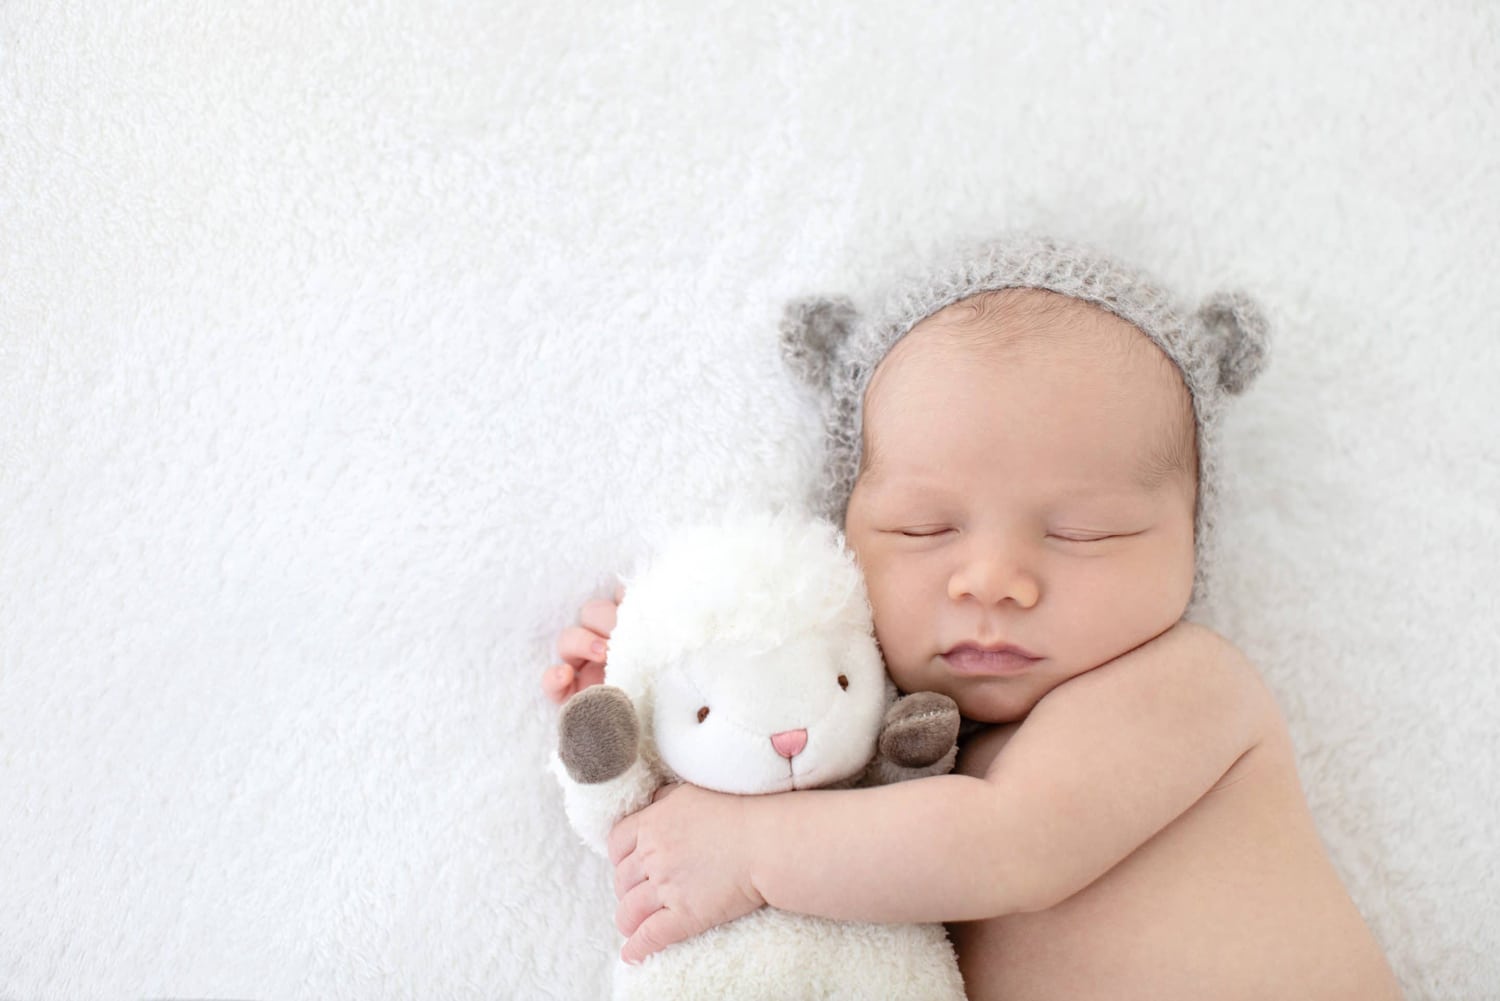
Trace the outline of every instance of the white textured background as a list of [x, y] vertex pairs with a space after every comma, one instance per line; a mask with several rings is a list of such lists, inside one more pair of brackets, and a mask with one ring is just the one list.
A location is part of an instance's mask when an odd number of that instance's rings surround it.
[[1500, 279], [1500, 7], [1489, 2], [1045, 3], [565, 3], [141, 0], [128, 4], [6, 0], [0, 27], [0, 998], [597, 998], [613, 943], [606, 869], [574, 845], [544, 767], [552, 716], [537, 690], [553, 634], [643, 548], [642, 532], [741, 496], [794, 497], [815, 456], [811, 408], [782, 373], [772, 345], [781, 301], [804, 291], [869, 292], [918, 252], [1004, 227], [1028, 226], [1101, 243], [1159, 273], [1192, 301], [1225, 283], [1254, 289], [1279, 323], [1271, 370], [1230, 417], [1232, 584], [1212, 618], [1263, 665], [1291, 720], [1311, 801], [1334, 859], [1415, 999], [1500, 999], [1500, 602]]

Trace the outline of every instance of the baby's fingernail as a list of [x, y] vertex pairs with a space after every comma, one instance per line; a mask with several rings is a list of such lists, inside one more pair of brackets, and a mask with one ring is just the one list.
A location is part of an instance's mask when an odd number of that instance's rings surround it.
[[602, 641], [595, 641], [592, 645], [591, 649], [594, 654], [603, 655], [606, 651], [606, 644]]

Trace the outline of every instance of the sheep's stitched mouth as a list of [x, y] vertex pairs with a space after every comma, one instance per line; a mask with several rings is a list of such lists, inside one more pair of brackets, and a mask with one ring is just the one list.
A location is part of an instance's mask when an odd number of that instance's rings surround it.
[[791, 789], [802, 789], [807, 787], [810, 779], [816, 774], [816, 768], [806, 771], [799, 771], [795, 766], [795, 759], [788, 759], [787, 764], [787, 776]]
[[799, 789], [819, 788], [840, 780], [841, 776], [836, 774], [830, 775], [828, 765], [824, 762], [802, 771], [793, 771], [791, 776], [794, 788]]

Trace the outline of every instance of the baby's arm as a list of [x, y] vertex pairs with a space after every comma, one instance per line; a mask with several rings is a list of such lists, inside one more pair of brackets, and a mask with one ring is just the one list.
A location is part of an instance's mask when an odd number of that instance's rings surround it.
[[622, 954], [631, 960], [744, 913], [761, 901], [782, 909], [843, 919], [875, 921], [963, 921], [1051, 907], [1084, 888], [1197, 802], [1261, 736], [1276, 708], [1249, 663], [1226, 641], [1202, 627], [1180, 624], [1146, 645], [1061, 686], [1040, 702], [981, 779], [955, 774], [878, 788], [735, 799], [684, 787], [618, 824], [610, 838], [610, 857], [616, 863], [617, 925], [630, 937]]

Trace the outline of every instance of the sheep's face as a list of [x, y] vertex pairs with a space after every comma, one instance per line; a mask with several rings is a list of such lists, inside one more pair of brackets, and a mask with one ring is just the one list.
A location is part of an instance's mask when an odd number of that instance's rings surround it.
[[731, 647], [699, 650], [662, 669], [655, 679], [652, 724], [656, 746], [663, 763], [685, 781], [725, 793], [758, 794], [824, 786], [858, 774], [873, 756], [888, 696], [883, 664], [872, 636], [845, 630], [826, 630], [802, 636], [769, 651], [749, 653]]

